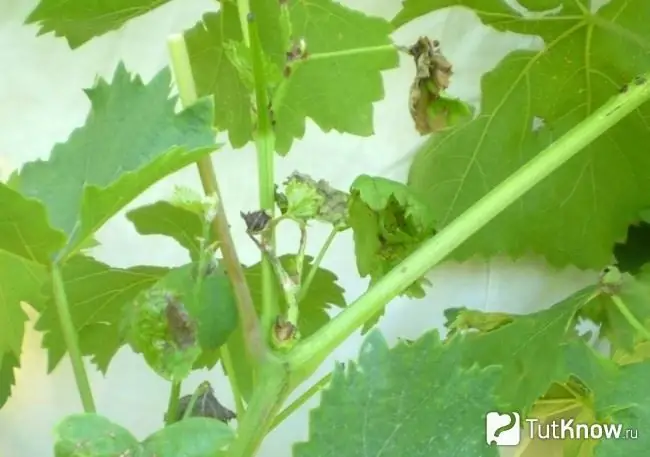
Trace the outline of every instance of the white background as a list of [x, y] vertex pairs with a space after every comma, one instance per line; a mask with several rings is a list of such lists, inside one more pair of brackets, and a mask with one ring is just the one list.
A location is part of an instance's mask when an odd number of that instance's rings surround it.
[[[167, 63], [166, 36], [192, 26], [203, 12], [216, 8], [211, 0], [177, 0], [115, 31], [95, 40], [72, 52], [65, 41], [51, 36], [36, 37], [37, 27], [21, 25], [37, 0], [3, 0], [0, 12], [0, 179], [25, 162], [47, 157], [55, 142], [64, 142], [71, 131], [83, 123], [90, 104], [81, 89], [91, 87], [97, 74], [109, 79], [120, 59], [147, 81]], [[391, 344], [399, 337], [415, 338], [428, 329], [442, 326], [442, 310], [447, 307], [466, 306], [484, 310], [528, 312], [548, 306], [595, 278], [593, 272], [550, 272], [540, 260], [530, 259], [516, 263], [499, 259], [438, 266], [430, 275], [433, 285], [427, 297], [418, 301], [395, 299], [379, 326]], [[277, 158], [277, 181], [297, 169], [345, 190], [360, 172], [404, 180], [408, 165], [408, 156], [423, 140], [414, 130], [407, 108], [407, 91], [415, 71], [410, 60], [403, 57], [400, 67], [384, 74], [386, 98], [375, 106], [375, 135], [369, 139], [337, 134], [324, 134], [309, 122], [305, 139], [297, 142], [287, 158]], [[64, 415], [82, 410], [67, 357], [51, 375], [46, 375], [46, 354], [40, 347], [40, 335], [32, 331], [33, 320], [27, 326], [22, 365], [12, 397], [0, 413], [0, 455], [6, 457], [51, 456], [52, 428]], [[532, 39], [489, 31], [467, 10], [442, 11], [417, 20], [395, 34], [396, 42], [410, 45], [420, 34], [438, 38], [455, 70], [451, 91], [478, 106], [481, 74], [493, 67], [510, 49], [532, 47]], [[105, 378], [88, 365], [98, 410], [142, 438], [160, 427], [168, 395], [168, 384], [148, 370], [143, 360], [124, 348], [113, 361]], [[168, 238], [138, 235], [121, 213], [100, 231], [98, 259], [123, 267], [139, 264], [180, 265], [186, 261], [186, 253]], [[213, 155], [235, 237], [243, 262], [255, 262], [258, 254], [243, 233], [238, 211], [256, 208], [255, 153], [251, 146], [236, 151], [226, 148]], [[365, 291], [367, 282], [357, 276], [349, 231], [335, 241], [323, 265], [337, 273], [350, 301]], [[289, 456], [291, 443], [308, 438], [308, 410], [319, 403], [316, 396], [267, 438], [259, 455], [266, 457]], [[176, 183], [198, 187], [196, 171], [191, 166], [150, 189], [127, 209], [168, 197]], [[228, 385], [220, 371], [195, 373], [184, 385], [184, 393], [190, 393], [203, 379], [210, 379], [223, 403], [232, 406]], [[347, 0], [346, 5], [390, 19], [399, 10], [400, 0]], [[316, 380], [331, 370], [334, 361], [355, 358], [361, 339], [357, 334], [340, 347], [315, 375]], [[279, 244], [281, 251], [294, 251], [295, 233], [280, 233]], [[326, 235], [326, 230], [314, 230], [309, 250], [313, 255]], [[544, 449], [540, 455], [553, 455], [551, 449]]]

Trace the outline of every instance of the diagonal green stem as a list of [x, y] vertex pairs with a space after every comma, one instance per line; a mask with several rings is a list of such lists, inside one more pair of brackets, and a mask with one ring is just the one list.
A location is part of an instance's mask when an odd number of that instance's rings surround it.
[[345, 310], [311, 336], [296, 345], [288, 358], [290, 365], [302, 375], [310, 375], [330, 353], [359, 327], [415, 280], [421, 277], [470, 237], [514, 202], [626, 116], [650, 99], [649, 74], [635, 80], [627, 91], [614, 97], [586, 119], [549, 146], [481, 199], [392, 270]]
[[336, 236], [340, 232], [335, 228], [333, 227], [323, 245], [319, 251], [315, 259], [307, 276], [301, 286], [298, 296], [298, 301], [299, 303], [303, 300], [307, 293], [312, 283], [326, 253], [329, 249]]
[[610, 296], [612, 301], [615, 305], [619, 311], [632, 327], [638, 332], [640, 336], [650, 341], [650, 331], [636, 318], [625, 304], [621, 297], [617, 295]]
[[60, 324], [64, 339], [70, 358], [78, 390], [85, 413], [94, 413], [96, 410], [91, 388], [85, 368], [78, 339], [78, 335], [73, 322], [64, 286], [63, 278], [58, 265], [54, 264], [51, 269], [51, 276], [54, 299], [58, 314]]
[[332, 373], [329, 373], [319, 380], [276, 416], [271, 426], [271, 431], [279, 425], [299, 408], [308, 400], [323, 389], [324, 387], [328, 385], [332, 377]]
[[[215, 236], [219, 241], [226, 270], [234, 290], [244, 334], [244, 338], [247, 353], [255, 363], [259, 363], [266, 355], [267, 347], [261, 333], [256, 311], [253, 304], [252, 296], [234, 245], [214, 169], [210, 157], [206, 157], [197, 163], [202, 184], [206, 195], [215, 195], [217, 199], [217, 213], [212, 225]], [[169, 40], [168, 46], [180, 98], [184, 106], [189, 106], [197, 100], [197, 95], [189, 59], [183, 35], [174, 35]], [[233, 380], [229, 378], [232, 385]]]

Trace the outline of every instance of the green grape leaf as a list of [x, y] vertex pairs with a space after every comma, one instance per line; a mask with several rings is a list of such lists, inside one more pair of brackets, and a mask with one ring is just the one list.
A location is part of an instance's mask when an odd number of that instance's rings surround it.
[[234, 431], [224, 423], [213, 418], [191, 417], [166, 427], [151, 435], [143, 443], [144, 457], [213, 457], [219, 455], [219, 452], [228, 447], [234, 438]]
[[[552, 383], [565, 381], [570, 374], [566, 369], [565, 346], [577, 337], [575, 327], [579, 310], [597, 294], [596, 286], [590, 286], [579, 291], [548, 309], [525, 315], [513, 315], [510, 322], [501, 322], [492, 330], [467, 333], [462, 363], [467, 366], [475, 364], [485, 367], [496, 364], [503, 366], [503, 376], [496, 393], [508, 410], [526, 413], [537, 399], [546, 393]], [[470, 322], [461, 311], [448, 326], [452, 326], [462, 321]], [[477, 319], [478, 311], [466, 311], [473, 317], [473, 322], [485, 323]]]
[[15, 379], [14, 370], [20, 368], [20, 361], [17, 355], [10, 352], [0, 352], [0, 408], [3, 407], [11, 395], [13, 385], [15, 384]]
[[6, 251], [0, 250], [0, 270], [1, 274], [0, 289], [0, 353], [9, 352], [20, 357], [24, 332], [24, 326], [27, 316], [21, 307], [21, 302], [26, 303], [39, 310], [44, 299], [40, 292], [41, 288], [47, 277], [47, 271], [43, 266], [12, 254]]
[[[151, 266], [138, 266], [125, 269], [112, 267], [91, 257], [77, 255], [70, 259], [62, 269], [62, 276], [74, 327], [78, 331], [81, 350], [84, 355], [92, 356], [93, 360], [100, 370], [105, 373], [112, 358], [124, 343], [119, 336], [119, 329], [124, 309], [136, 296], [140, 291], [147, 289], [168, 272], [167, 268]], [[64, 356], [67, 350], [52, 292], [51, 282], [47, 281], [45, 291], [48, 297], [48, 301], [34, 328], [44, 333], [42, 346], [48, 350], [48, 372], [52, 372]]]
[[[310, 336], [327, 323], [331, 319], [328, 313], [333, 307], [342, 308], [347, 306], [344, 294], [344, 289], [339, 286], [336, 274], [324, 268], [319, 267], [309, 288], [299, 304], [299, 313], [298, 326], [302, 339]], [[231, 356], [236, 374], [239, 391], [245, 401], [249, 400], [253, 387], [252, 370], [246, 354], [242, 328], [239, 325], [229, 341]], [[245, 268], [245, 274], [257, 312], [261, 313], [262, 299], [261, 263], [257, 263]], [[289, 274], [296, 273], [294, 255], [282, 255], [280, 259], [281, 264]], [[313, 267], [313, 257], [306, 255], [303, 264], [303, 278], [307, 277]], [[280, 303], [282, 313], [286, 310], [286, 302], [278, 286], [276, 292]]]
[[378, 330], [373, 330], [363, 343], [358, 364], [351, 362], [346, 370], [339, 365], [335, 370], [329, 386], [322, 393], [320, 406], [310, 413], [310, 441], [294, 444], [293, 457], [346, 455], [389, 456], [413, 456], [454, 455], [492, 457], [498, 456], [498, 448], [487, 446], [485, 436], [485, 414], [498, 406], [492, 393], [500, 380], [500, 368], [494, 366], [481, 369], [461, 367], [458, 362], [464, 351], [463, 339], [455, 339], [443, 344], [435, 332], [430, 332], [411, 344], [401, 343], [390, 350]]
[[[370, 285], [374, 284], [419, 247], [421, 243], [435, 234], [434, 223], [429, 208], [412, 192], [403, 184], [383, 178], [361, 175], [352, 183], [349, 211], [349, 222], [354, 234], [356, 261], [358, 271], [361, 277], [370, 276]], [[428, 284], [427, 278], [420, 278], [401, 293], [410, 297], [422, 298], [425, 294], [423, 286]], [[383, 313], [383, 310], [364, 326], [364, 332], [377, 322]]]
[[638, 332], [621, 310], [618, 305], [624, 306], [626, 311], [641, 324], [650, 330], [650, 265], [647, 265], [636, 278], [628, 273], [623, 273], [617, 283], [609, 288], [603, 287], [603, 292], [582, 309], [581, 315], [600, 325], [600, 332], [602, 336], [607, 337], [615, 350], [619, 349], [629, 353], [633, 352]]
[[49, 223], [45, 207], [38, 200], [27, 198], [3, 183], [0, 183], [0, 227], [0, 249], [22, 257], [25, 259], [47, 265], [52, 261], [51, 256], [65, 245], [66, 238], [64, 233], [51, 227]]
[[[596, 447], [595, 457], [622, 457], [644, 455], [650, 446], [650, 438], [647, 433], [643, 433], [650, 425], [650, 400], [647, 394], [647, 385], [650, 378], [650, 362], [645, 362], [623, 365], [616, 377], [601, 377], [593, 386], [595, 401], [595, 409], [599, 419], [622, 426], [622, 435], [620, 439], [604, 440]], [[636, 433], [626, 436], [629, 432]], [[631, 439], [635, 437], [639, 439]]]
[[[470, 122], [431, 137], [417, 153], [410, 170], [409, 184], [426, 198], [437, 218], [438, 230], [446, 226], [496, 186], [612, 97], [617, 96], [624, 85], [645, 83], [634, 77], [650, 69], [650, 30], [647, 26], [648, 3], [644, 0], [613, 0], [594, 13], [590, 12], [591, 2], [586, 0], [557, 0], [557, 9], [544, 15], [523, 15], [501, 0], [405, 0], [401, 11], [393, 21], [396, 26], [434, 10], [455, 6], [471, 7], [485, 24], [498, 30], [537, 36], [544, 40], [546, 46], [540, 51], [514, 50], [482, 79], [481, 112]], [[650, 156], [642, 146], [650, 141], [646, 120], [650, 114], [650, 105], [646, 104], [604, 133], [576, 156], [522, 197], [459, 247], [452, 256], [458, 261], [479, 255], [487, 256], [506, 254], [514, 258], [533, 253], [542, 255], [554, 266], [575, 265], [581, 268], [601, 268], [610, 263], [614, 244], [625, 237], [627, 226], [638, 218], [639, 211], [650, 206]]]
[[89, 456], [106, 457], [208, 457], [216, 455], [230, 444], [234, 437], [234, 432], [226, 424], [214, 419], [193, 417], [177, 422], [154, 433], [140, 443], [129, 431], [101, 416], [93, 413], [70, 415], [58, 424], [55, 430], [55, 457], [85, 457]]
[[94, 38], [119, 29], [130, 20], [143, 15], [169, 2], [170, 0], [97, 0], [79, 2], [74, 2], [62, 0], [42, 0], [26, 19], [25, 24], [40, 24], [38, 36], [53, 32], [58, 37], [65, 37], [71, 49], [77, 48]]
[[137, 231], [142, 235], [164, 235], [172, 238], [189, 251], [192, 261], [198, 261], [201, 253], [201, 244], [199, 239], [201, 236], [203, 223], [200, 215], [187, 209], [166, 201], [161, 201], [129, 211], [126, 215], [127, 219], [134, 224]]
[[[284, 7], [278, 2], [253, 0], [250, 5], [260, 32], [260, 40], [266, 56], [267, 76], [271, 86], [274, 127], [276, 135], [276, 151], [283, 156], [287, 154], [294, 140], [304, 137], [307, 117], [311, 119], [325, 132], [333, 130], [360, 136], [373, 135], [373, 104], [384, 97], [381, 71], [393, 68], [398, 64], [397, 52], [390, 39], [391, 27], [385, 20], [367, 16], [331, 0], [316, 0], [309, 2], [290, 0]], [[250, 83], [247, 74], [237, 62], [246, 62], [246, 56], [237, 51], [237, 45], [228, 45], [230, 41], [241, 42], [242, 38], [235, 5], [223, 2], [220, 13], [207, 13], [199, 24], [186, 32], [185, 36], [199, 95], [214, 95], [219, 102], [216, 107], [215, 124], [218, 129], [227, 130], [232, 147], [241, 147], [251, 140], [253, 129]], [[285, 33], [277, 33], [283, 7], [289, 12], [293, 38], [303, 38], [307, 53], [287, 67], [287, 54], [292, 49], [287, 45]], [[284, 79], [274, 86], [279, 71], [284, 71]], [[276, 70], [270, 70], [272, 64], [276, 66]]]
[[169, 97], [171, 75], [168, 69], [161, 70], [148, 84], [144, 84], [138, 76], [132, 76], [120, 63], [110, 84], [101, 78], [92, 89], [86, 90], [92, 106], [86, 124], [73, 132], [66, 143], [56, 145], [47, 161], [36, 161], [25, 164], [15, 180], [18, 190], [26, 196], [36, 198], [45, 204], [52, 226], [65, 232], [69, 238], [65, 254], [73, 253], [109, 219], [137, 196], [157, 181], [205, 156], [215, 149], [212, 127], [212, 104], [207, 98], [179, 113], [175, 113], [176, 97]]
[[141, 446], [136, 438], [127, 430], [103, 417], [92, 413], [70, 415], [61, 421], [54, 430], [55, 439], [54, 452], [55, 457], [73, 457], [100, 456], [104, 457], [131, 456], [137, 457], [141, 456]]
[[136, 298], [125, 317], [125, 331], [127, 340], [135, 352], [142, 353], [149, 366], [165, 379], [179, 381], [186, 377], [190, 371], [212, 358], [204, 354], [204, 361], [200, 361], [203, 351], [212, 352], [225, 343], [237, 325], [237, 310], [229, 281], [223, 272], [216, 268], [197, 279], [197, 264], [193, 263], [173, 269], [150, 288], [141, 292]]

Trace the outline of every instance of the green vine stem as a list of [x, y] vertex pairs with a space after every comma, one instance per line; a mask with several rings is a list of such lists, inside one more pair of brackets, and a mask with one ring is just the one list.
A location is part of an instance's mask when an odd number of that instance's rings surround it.
[[514, 202], [626, 116], [650, 99], [650, 74], [635, 79], [626, 91], [615, 96], [579, 124], [573, 128], [496, 187], [402, 262], [341, 313], [311, 336], [300, 342], [288, 356], [288, 361], [293, 369], [306, 376], [313, 372], [335, 348], [410, 284], [427, 273], [431, 268], [446, 258], [450, 253]]
[[[197, 162], [199, 173], [205, 194], [209, 196], [213, 195], [217, 200], [217, 211], [212, 227], [219, 242], [226, 270], [233, 287], [238, 307], [239, 316], [243, 327], [244, 337], [247, 352], [253, 362], [260, 363], [266, 355], [267, 349], [266, 341], [262, 336], [252, 298], [245, 276], [234, 245], [212, 162], [210, 157], [206, 157]], [[197, 100], [197, 96], [189, 58], [183, 36], [179, 34], [169, 37], [168, 45], [172, 66], [181, 102], [185, 107], [189, 106]]]
[[170, 425], [177, 421], [178, 411], [182, 382], [177, 381], [171, 383], [169, 398], [168, 403], [167, 411], [165, 415], [165, 425]]
[[298, 303], [302, 301], [306, 295], [312, 283], [326, 253], [329, 249], [336, 236], [340, 232], [335, 228], [333, 228], [328, 235], [324, 243], [318, 253], [307, 276], [301, 286], [297, 299]]
[[299, 408], [308, 400], [323, 389], [324, 387], [328, 385], [332, 377], [332, 373], [329, 373], [319, 380], [279, 413], [274, 419], [271, 426], [270, 431], [274, 430], [279, 425]]
[[[237, 0], [240, 18], [244, 11], [247, 12], [243, 35], [249, 37], [248, 44], [252, 59], [257, 118], [254, 136], [257, 154], [259, 196], [260, 207], [273, 219], [275, 212], [275, 174], [274, 170], [275, 136], [273, 129], [267, 80], [264, 67], [263, 52], [261, 46], [257, 24], [254, 17], [254, 12], [250, 12], [246, 0]], [[261, 317], [262, 327], [265, 335], [269, 337], [270, 331], [280, 312], [275, 278], [273, 272], [273, 268], [268, 259], [262, 256], [262, 308]], [[275, 248], [274, 230], [263, 233], [263, 244]]]
[[615, 294], [610, 296], [612, 301], [623, 316], [628, 322], [638, 333], [641, 336], [645, 339], [650, 341], [650, 331], [636, 318], [625, 304], [621, 297]]
[[77, 331], [76, 331], [70, 311], [63, 280], [59, 265], [55, 263], [51, 268], [51, 276], [54, 299], [57, 310], [61, 328], [66, 346], [69, 354], [78, 390], [85, 413], [94, 413], [96, 410], [91, 388], [85, 368], [79, 344]]

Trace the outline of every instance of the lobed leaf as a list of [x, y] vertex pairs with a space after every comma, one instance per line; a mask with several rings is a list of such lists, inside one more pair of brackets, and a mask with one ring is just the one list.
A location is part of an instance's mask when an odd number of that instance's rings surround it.
[[[470, 367], [476, 364], [483, 367], [494, 365], [503, 365], [503, 375], [498, 387], [497, 394], [504, 407], [511, 411], [520, 411], [523, 415], [528, 412], [536, 400], [544, 395], [552, 384], [564, 382], [571, 374], [571, 367], [567, 367], [565, 354], [566, 348], [577, 336], [575, 329], [578, 313], [596, 294], [596, 286], [591, 286], [577, 292], [548, 309], [527, 315], [512, 315], [507, 321], [502, 318], [493, 322], [497, 326], [488, 326], [486, 331], [473, 332], [466, 335], [461, 361], [463, 365]], [[477, 311], [453, 313], [454, 320], [446, 325], [452, 328], [463, 328], [470, 320], [464, 318], [467, 312], [473, 315], [473, 321], [477, 322]]]
[[[62, 267], [62, 274], [73, 324], [79, 335], [79, 342], [82, 353], [90, 356], [101, 371], [105, 373], [112, 358], [124, 343], [119, 334], [119, 328], [125, 307], [134, 299], [139, 292], [148, 288], [168, 272], [167, 268], [151, 266], [138, 266], [125, 269], [112, 267], [93, 258], [79, 255], [72, 258]], [[52, 372], [64, 356], [67, 350], [60, 324], [50, 282], [48, 279], [44, 292], [48, 300], [44, 309], [35, 325], [35, 329], [44, 332], [43, 346], [48, 352], [48, 372]]]
[[209, 100], [203, 100], [179, 113], [175, 113], [176, 97], [169, 97], [171, 77], [168, 69], [161, 70], [148, 84], [144, 84], [139, 77], [130, 75], [123, 65], [119, 65], [110, 84], [101, 78], [93, 88], [86, 91], [92, 106], [85, 125], [73, 132], [67, 142], [55, 146], [48, 161], [28, 162], [14, 179], [15, 186], [25, 196], [41, 200], [46, 207], [52, 226], [66, 233], [69, 239], [65, 251], [66, 255], [74, 253], [111, 217], [137, 196], [157, 181], [208, 154], [216, 148], [212, 128], [212, 107]]
[[140, 235], [164, 235], [173, 238], [183, 247], [188, 250], [192, 261], [199, 261], [201, 249], [199, 238], [202, 233], [202, 221], [200, 216], [196, 213], [167, 201], [160, 201], [153, 204], [137, 208], [128, 212], [125, 217], [133, 224]]
[[169, 2], [170, 0], [88, 0], [81, 2], [62, 0], [41, 0], [25, 21], [25, 24], [40, 23], [39, 36], [52, 32], [58, 37], [65, 37], [69, 45], [73, 49], [77, 48], [94, 38], [119, 29], [130, 20], [143, 15]]
[[340, 365], [335, 369], [330, 385], [322, 393], [320, 406], [311, 412], [309, 441], [294, 445], [293, 457], [310, 457], [339, 455], [392, 456], [443, 456], [454, 455], [492, 457], [498, 456], [498, 449], [485, 444], [485, 413], [496, 409], [497, 403], [492, 393], [499, 382], [500, 369], [495, 366], [484, 368], [462, 368], [458, 363], [466, 344], [459, 338], [443, 344], [434, 330], [411, 344], [401, 343], [390, 350], [379, 332], [375, 330], [365, 340], [360, 350], [359, 363], [350, 363], [346, 371]]
[[[434, 3], [423, 0], [406, 0], [393, 23], [398, 26], [432, 10], [455, 6], [471, 8], [485, 24], [498, 30], [538, 36], [545, 41], [544, 49], [537, 51], [514, 51], [482, 79], [481, 113], [469, 123], [432, 137], [418, 153], [412, 165], [409, 178], [410, 185], [427, 199], [437, 217], [438, 229], [446, 226], [489, 191], [633, 81], [640, 84], [645, 81], [634, 77], [650, 69], [650, 30], [647, 26], [650, 4], [644, 0], [613, 0], [594, 13], [590, 12], [591, 2], [586, 0], [560, 0], [553, 2], [557, 8], [542, 15], [524, 15], [501, 0], [442, 0]], [[628, 225], [637, 220], [639, 212], [650, 205], [650, 156], [643, 145], [650, 141], [647, 119], [650, 115], [650, 105], [646, 104], [610, 129], [569, 162], [530, 191], [457, 249], [454, 256], [459, 261], [478, 254], [486, 256], [502, 254], [517, 257], [532, 253], [543, 255], [552, 264], [558, 266], [572, 264], [582, 268], [601, 268], [610, 262], [614, 244], [625, 237]], [[538, 11], [552, 2], [529, 2], [528, 6]]]
[[[284, 7], [278, 2], [252, 0], [251, 7], [260, 31], [260, 39], [266, 55], [268, 79], [274, 83], [287, 64], [286, 55], [290, 50], [283, 33], [278, 32], [282, 7], [288, 9], [294, 39], [302, 38], [306, 42], [308, 57], [294, 64], [282, 82], [267, 88], [272, 92], [272, 104], [277, 153], [287, 155], [294, 140], [304, 136], [307, 117], [311, 119], [325, 132], [333, 130], [360, 136], [373, 135], [373, 104], [384, 97], [381, 71], [391, 69], [398, 64], [397, 52], [390, 39], [391, 27], [385, 20], [367, 16], [331, 0], [289, 0]], [[216, 101], [215, 127], [228, 131], [230, 142], [234, 148], [242, 147], [252, 139], [253, 126], [248, 71], [242, 71], [239, 63], [247, 58], [236, 51], [242, 47], [228, 45], [230, 41], [241, 42], [242, 36], [235, 5], [223, 1], [220, 12], [206, 14], [201, 22], [184, 34], [199, 95], [214, 95]]]

